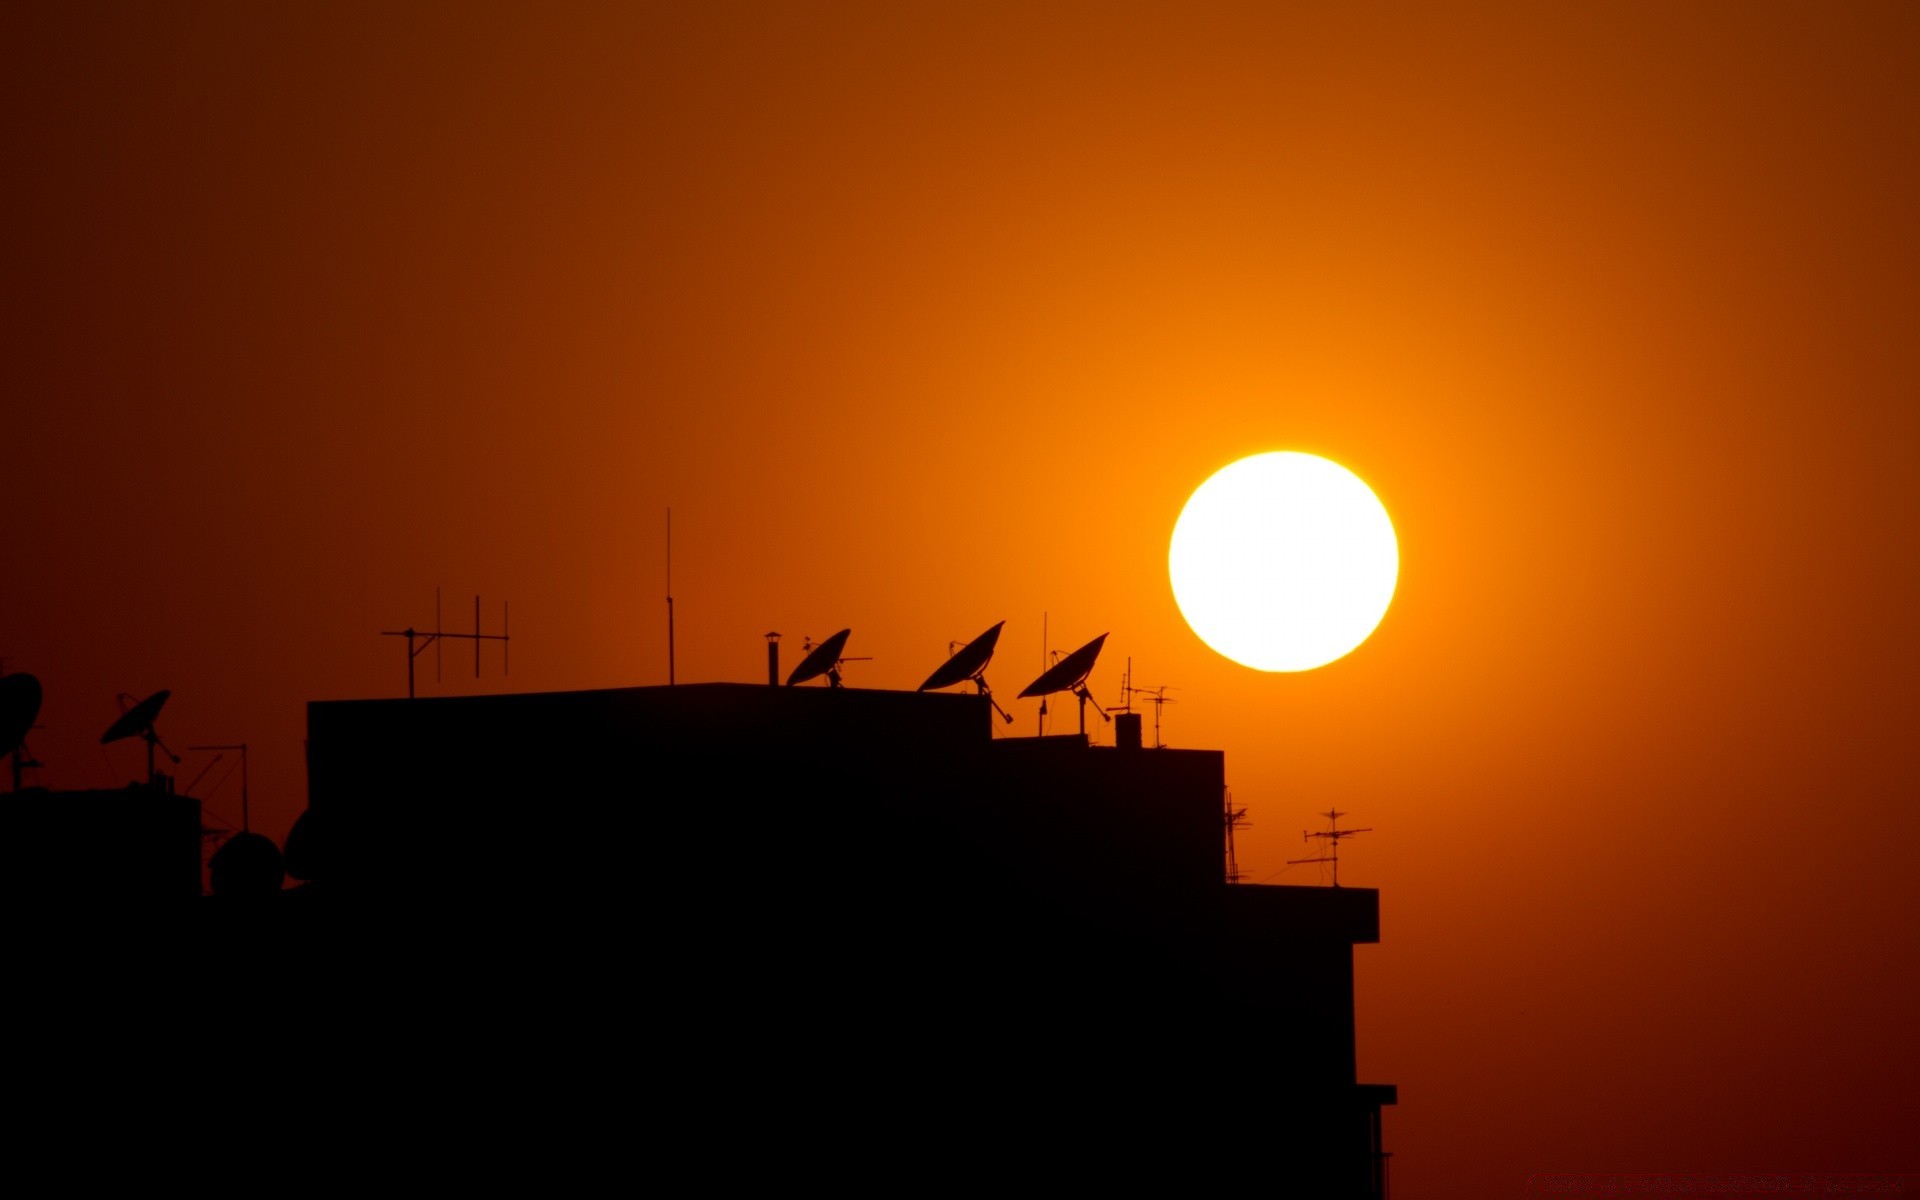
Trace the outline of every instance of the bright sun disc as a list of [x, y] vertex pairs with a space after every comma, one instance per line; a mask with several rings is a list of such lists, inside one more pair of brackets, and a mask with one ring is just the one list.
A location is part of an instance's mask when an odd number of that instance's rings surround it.
[[1364, 642], [1383, 618], [1395, 591], [1399, 565], [1397, 540], [1386, 509], [1362, 480], [1335, 462], [1302, 452], [1275, 452], [1245, 458], [1218, 471], [1191, 495], [1173, 529], [1168, 566], [1176, 602], [1193, 631], [1214, 650], [1243, 665], [1266, 671], [1304, 671], [1339, 659]]

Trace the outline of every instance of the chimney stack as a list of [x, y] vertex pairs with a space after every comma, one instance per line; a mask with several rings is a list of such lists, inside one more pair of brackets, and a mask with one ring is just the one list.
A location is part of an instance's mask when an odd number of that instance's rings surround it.
[[777, 632], [770, 632], [765, 635], [767, 642], [768, 674], [769, 685], [776, 688], [780, 686], [779, 673], [779, 655], [778, 640], [781, 635]]
[[1116, 748], [1124, 750], [1139, 750], [1143, 748], [1142, 731], [1142, 713], [1123, 712], [1115, 715], [1114, 720], [1115, 742]]

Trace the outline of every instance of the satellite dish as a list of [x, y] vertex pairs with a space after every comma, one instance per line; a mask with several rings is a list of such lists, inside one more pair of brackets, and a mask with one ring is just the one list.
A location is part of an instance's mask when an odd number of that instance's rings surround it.
[[[1085, 733], [1084, 715], [1086, 706], [1092, 699], [1085, 685], [1085, 681], [1094, 666], [1108, 634], [1102, 634], [1055, 664], [1019, 694], [1020, 698], [1070, 691], [1080, 699], [1081, 734]], [[1094, 707], [1103, 720], [1111, 722], [1111, 718], [1097, 702]]]
[[813, 648], [788, 677], [786, 686], [792, 686], [825, 674], [831, 687], [838, 688], [842, 686], [838, 670], [841, 654], [850, 636], [850, 629], [843, 629]]
[[170, 696], [170, 690], [162, 689], [126, 710], [107, 730], [101, 737], [101, 743], [106, 744], [132, 737], [141, 736], [151, 731], [155, 720]]
[[1019, 694], [1020, 699], [1072, 690], [1082, 683], [1090, 673], [1108, 635], [1103, 634], [1056, 663]]
[[43, 694], [40, 683], [34, 675], [24, 673], [0, 676], [0, 755], [12, 753], [20, 748], [38, 715], [42, 704]]
[[987, 696], [990, 703], [1007, 724], [1013, 719], [993, 698], [989, 687], [984, 679], [984, 671], [994, 652], [1004, 621], [996, 624], [964, 646], [930, 676], [917, 690], [924, 691], [942, 688], [969, 681], [975, 684], [980, 694]]
[[[101, 743], [106, 744], [132, 737], [141, 737], [148, 744], [148, 782], [152, 782], [155, 776], [154, 763], [154, 747], [165, 749], [154, 728], [154, 722], [170, 695], [170, 690], [162, 689], [130, 708], [102, 734]], [[179, 757], [166, 749], [167, 756], [176, 764], [180, 762]]]

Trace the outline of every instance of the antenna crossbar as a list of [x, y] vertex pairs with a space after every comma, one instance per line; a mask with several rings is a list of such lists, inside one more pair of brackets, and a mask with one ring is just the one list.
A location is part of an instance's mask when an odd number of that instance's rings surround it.
[[1338, 848], [1341, 839], [1372, 831], [1372, 826], [1353, 829], [1340, 829], [1337, 824], [1339, 818], [1348, 814], [1331, 809], [1323, 815], [1329, 819], [1329, 828], [1324, 831], [1303, 831], [1303, 842], [1315, 839], [1326, 841], [1326, 855], [1296, 860], [1287, 860], [1287, 865], [1301, 865], [1313, 863], [1327, 863], [1332, 865], [1332, 886], [1339, 887], [1338, 876]]
[[1131, 708], [1131, 695], [1138, 694], [1144, 696], [1154, 707], [1154, 749], [1167, 748], [1161, 736], [1162, 711], [1165, 704], [1178, 703], [1164, 693], [1177, 689], [1170, 685], [1136, 686], [1129, 682], [1122, 687], [1127, 698], [1126, 702], [1129, 712]]
[[[407, 669], [408, 699], [416, 698], [415, 671], [414, 662], [429, 646], [437, 646], [445, 639], [471, 640], [474, 644], [475, 660], [475, 678], [479, 678], [481, 671], [481, 642], [496, 641], [502, 644], [504, 674], [510, 674], [510, 636], [509, 627], [510, 607], [503, 601], [503, 633], [487, 634], [482, 631], [480, 598], [477, 594], [474, 601], [475, 627], [471, 633], [439, 629], [421, 630], [410, 627], [393, 631], [380, 631], [380, 635], [407, 638]], [[439, 609], [439, 595], [436, 589], [436, 614]]]

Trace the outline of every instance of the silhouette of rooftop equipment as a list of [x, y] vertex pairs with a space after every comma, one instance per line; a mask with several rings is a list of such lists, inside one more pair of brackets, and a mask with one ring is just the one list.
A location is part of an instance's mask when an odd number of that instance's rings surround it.
[[103, 745], [138, 736], [147, 743], [147, 776], [149, 785], [156, 779], [154, 752], [157, 746], [173, 763], [178, 764], [181, 759], [165, 746], [155, 730], [154, 722], [170, 696], [170, 690], [162, 689], [129, 708], [103, 734], [100, 740]]
[[[1371, 827], [1344, 830], [1338, 829], [1337, 822], [1339, 818], [1348, 814], [1331, 809], [1323, 815], [1329, 819], [1329, 830], [1319, 832], [1303, 831], [1303, 842], [1313, 839], [1321, 839], [1327, 842], [1328, 853], [1322, 856], [1288, 861], [1287, 865], [1297, 865], [1313, 863], [1329, 863], [1332, 868], [1332, 887], [1339, 888], [1338, 873], [1338, 844], [1341, 839], [1372, 831]], [[1230, 811], [1230, 830], [1233, 825]]]
[[[503, 674], [510, 675], [509, 617], [511, 607], [503, 600], [503, 630], [501, 634], [491, 635], [482, 633], [480, 596], [474, 597], [475, 629], [473, 633], [452, 632], [441, 629], [441, 591], [436, 587], [436, 613], [435, 630], [425, 631], [410, 627], [397, 631], [381, 631], [381, 636], [405, 637], [407, 641], [407, 667], [408, 699], [416, 698], [414, 660], [430, 646], [438, 647], [443, 639], [454, 638], [473, 641], [475, 654], [475, 678], [480, 678], [481, 658], [481, 641], [499, 641], [503, 646]], [[441, 679], [442, 651], [436, 647], [436, 680]]]
[[767, 648], [768, 680], [769, 686], [776, 687], [780, 686], [779, 673], [779, 641], [781, 634], [777, 631], [770, 631], [764, 635], [768, 643]]
[[1136, 694], [1148, 697], [1155, 707], [1154, 739], [1152, 749], [1167, 749], [1161, 735], [1161, 708], [1164, 703], [1174, 703], [1163, 694], [1174, 689], [1169, 686], [1159, 685], [1149, 687], [1135, 686], [1130, 657], [1122, 677], [1121, 692], [1124, 703], [1117, 709], [1116, 744], [1124, 748], [1141, 749], [1143, 740], [1140, 729], [1141, 716], [1133, 711], [1132, 699]]
[[35, 676], [24, 672], [0, 676], [0, 753], [11, 756], [13, 791], [20, 791], [22, 770], [40, 765], [32, 760], [25, 743], [26, 734], [33, 728], [42, 704], [43, 696], [41, 685]]
[[1131, 695], [1137, 694], [1145, 696], [1154, 707], [1154, 749], [1163, 749], [1167, 748], [1161, 737], [1161, 726], [1162, 708], [1165, 704], [1177, 702], [1165, 696], [1166, 691], [1177, 690], [1167, 685], [1158, 685], [1146, 687], [1128, 684], [1122, 690], [1129, 695], [1129, 707]]
[[993, 708], [1008, 725], [1014, 719], [997, 702], [984, 678], [984, 671], [992, 657], [1005, 621], [1000, 621], [954, 653], [950, 642], [951, 656], [947, 662], [933, 672], [917, 691], [935, 690], [970, 681], [975, 684], [979, 694], [986, 696]]
[[850, 661], [871, 661], [863, 656], [848, 657], [841, 655], [850, 636], [850, 629], [843, 629], [817, 645], [806, 639], [802, 644], [810, 651], [786, 680], [788, 687], [825, 675], [831, 688], [841, 688], [843, 684], [839, 669], [840, 664]]
[[1230, 789], [1223, 789], [1224, 802], [1225, 862], [1224, 876], [1227, 883], [1234, 884], [1242, 882], [1244, 875], [1238, 866], [1235, 848], [1235, 830], [1246, 828], [1252, 824], [1248, 818], [1246, 807], [1235, 807]]
[[[1019, 694], [1019, 698], [1042, 696], [1059, 692], [1071, 692], [1079, 698], [1080, 734], [1085, 735], [1085, 709], [1092, 698], [1085, 684], [1108, 635], [1104, 633], [1056, 663]], [[1100, 705], [1094, 703], [1095, 710], [1105, 722], [1113, 720]]]
[[0, 753], [11, 753], [23, 743], [27, 732], [31, 729], [41, 707], [43, 695], [38, 679], [31, 674], [16, 673], [0, 677]]
[[[242, 833], [250, 833], [250, 802], [248, 780], [248, 743], [233, 744], [189, 746], [189, 751], [216, 751], [216, 757], [185, 790], [190, 795], [194, 785], [223, 758], [225, 751], [239, 750], [241, 758]], [[221, 782], [227, 777], [223, 776]]]
[[671, 508], [667, 507], [666, 514], [666, 602], [668, 620], [669, 686], [676, 686], [676, 663], [674, 609], [671, 581], [672, 547], [672, 533]]

